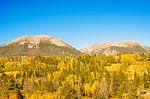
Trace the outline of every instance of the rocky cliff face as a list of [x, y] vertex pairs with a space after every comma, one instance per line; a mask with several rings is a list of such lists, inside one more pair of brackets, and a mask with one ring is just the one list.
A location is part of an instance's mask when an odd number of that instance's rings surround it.
[[150, 52], [150, 48], [146, 46], [144, 46], [144, 45], [137, 42], [131, 41], [124, 41], [120, 42], [113, 42], [99, 43], [93, 44], [86, 48], [80, 49], [81, 52], [87, 54], [101, 54], [112, 55], [122, 53], [132, 53], [130, 52], [138, 54], [143, 53], [148, 53]]
[[1, 46], [0, 47], [0, 56], [4, 56], [9, 55], [9, 56], [14, 55], [47, 55], [45, 56], [50, 55], [76, 55], [81, 54], [80, 51], [77, 50], [68, 44], [66, 43], [62, 40], [55, 37], [44, 35], [36, 35], [34, 36], [26, 36], [18, 38], [8, 43]]

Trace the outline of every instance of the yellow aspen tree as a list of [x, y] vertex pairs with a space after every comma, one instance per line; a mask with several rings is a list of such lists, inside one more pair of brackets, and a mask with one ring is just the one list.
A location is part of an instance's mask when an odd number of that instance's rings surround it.
[[84, 86], [84, 89], [85, 95], [90, 96], [90, 84], [86, 83]]
[[94, 93], [95, 95], [95, 93], [99, 87], [99, 82], [97, 81], [95, 81], [91, 87], [90, 90], [93, 96]]
[[75, 83], [79, 82], [78, 81], [77, 76], [75, 75], [68, 75], [66, 78], [66, 82], [70, 82], [68, 83], [72, 86], [70, 87], [74, 87]]

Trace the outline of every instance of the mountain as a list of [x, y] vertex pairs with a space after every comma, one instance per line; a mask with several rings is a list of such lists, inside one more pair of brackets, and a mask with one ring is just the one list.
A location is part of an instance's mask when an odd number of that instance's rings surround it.
[[36, 35], [34, 36], [26, 36], [18, 38], [6, 44], [0, 46], [0, 56], [9, 56], [26, 55], [42, 55], [46, 56], [53, 55], [77, 55], [81, 54], [81, 52], [77, 50], [68, 44], [66, 43], [62, 40], [58, 39], [58, 38], [46, 35]]
[[137, 42], [131, 41], [123, 41], [121, 42], [113, 42], [97, 43], [93, 44], [86, 48], [84, 48], [80, 49], [81, 52], [87, 54], [100, 54], [113, 55], [121, 53], [132, 53], [130, 52], [138, 54], [145, 53], [150, 53], [150, 47], [144, 46], [144, 45]]

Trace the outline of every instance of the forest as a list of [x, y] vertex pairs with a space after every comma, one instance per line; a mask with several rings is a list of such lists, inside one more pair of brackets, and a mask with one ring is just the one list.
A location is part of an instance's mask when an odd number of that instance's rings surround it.
[[141, 55], [131, 54], [104, 55], [96, 55], [98, 54], [91, 55], [69, 56], [20, 56], [0, 57], [0, 99], [150, 99], [150, 54], [139, 54]]

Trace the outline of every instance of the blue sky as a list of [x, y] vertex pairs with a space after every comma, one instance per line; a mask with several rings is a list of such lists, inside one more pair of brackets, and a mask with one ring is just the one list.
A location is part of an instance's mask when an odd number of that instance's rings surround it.
[[87, 47], [86, 46], [92, 43], [99, 42], [113, 41], [132, 40], [143, 43], [150, 46], [150, 1], [148, 0], [0, 0], [0, 44], [3, 44], [16, 38], [21, 36], [28, 35], [47, 34], [45, 35], [55, 36], [62, 39], [73, 46], [77, 48]]

